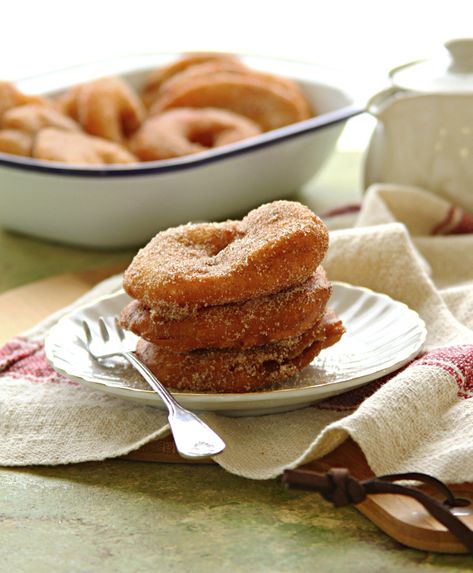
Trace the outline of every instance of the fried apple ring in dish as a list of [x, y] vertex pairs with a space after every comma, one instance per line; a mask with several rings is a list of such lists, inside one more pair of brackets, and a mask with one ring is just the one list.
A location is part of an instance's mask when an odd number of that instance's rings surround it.
[[224, 350], [197, 350], [187, 353], [176, 353], [168, 351], [142, 339], [138, 342], [136, 354], [160, 380], [165, 385], [171, 388], [196, 392], [235, 393], [255, 391], [292, 376], [309, 364], [320, 351], [338, 341], [344, 332], [343, 323], [329, 310], [315, 326], [301, 335], [275, 343], [243, 350], [228, 349]]
[[80, 90], [83, 84], [79, 84], [70, 88], [59, 96], [55, 98], [53, 103], [55, 108], [61, 113], [73, 119], [78, 123], [77, 99]]
[[169, 90], [171, 90], [175, 87], [186, 81], [201, 77], [210, 76], [220, 72], [241, 73], [248, 73], [251, 71], [242, 63], [236, 59], [217, 59], [192, 65], [179, 72], [162, 82], [160, 87], [156, 94], [155, 100], [160, 97]]
[[299, 87], [295, 82], [287, 78], [276, 76], [271, 74], [250, 69], [239, 62], [214, 61], [192, 66], [172, 77], [163, 83], [157, 95], [157, 99], [174, 90], [178, 90], [182, 89], [182, 85], [197, 78], [205, 79], [221, 72], [225, 72], [247, 76], [252, 76], [255, 80], [260, 81], [268, 86], [272, 86], [278, 90], [283, 90], [290, 99], [294, 102], [298, 109], [301, 116], [305, 119], [313, 116], [314, 113], [311, 106]]
[[0, 125], [4, 128], [11, 129], [16, 129], [33, 135], [45, 127], [52, 127], [68, 131], [74, 131], [78, 132], [82, 131], [80, 127], [75, 121], [51, 107], [38, 104], [29, 104], [11, 109], [4, 113], [0, 121]]
[[210, 108], [202, 109], [178, 108], [150, 118], [144, 122], [141, 128], [131, 139], [129, 143], [130, 150], [143, 161], [150, 161], [184, 156], [205, 151], [212, 148], [228, 144], [261, 134], [261, 130], [257, 124], [244, 117], [228, 111]]
[[207, 223], [182, 225], [159, 233], [137, 254], [124, 274], [124, 288], [130, 296], [159, 311], [164, 310], [166, 306], [176, 309], [188, 305], [206, 306], [239, 302], [275, 293], [308, 280], [325, 255], [328, 245], [328, 232], [325, 225], [311, 210], [297, 202], [285, 201], [274, 201], [251, 211], [242, 221], [228, 221], [221, 223]]
[[320, 318], [330, 297], [331, 287], [323, 270], [320, 266], [313, 275], [304, 283], [272, 295], [265, 296], [239, 303], [198, 308], [189, 316], [179, 320], [172, 320], [137, 301], [132, 301], [123, 309], [120, 319], [121, 326], [156, 345], [174, 352], [188, 352], [195, 349], [212, 348], [244, 348], [263, 345], [298, 335], [312, 327]]
[[261, 126], [264, 132], [307, 119], [311, 117], [306, 102], [297, 97], [286, 87], [285, 82], [278, 82], [274, 76], [271, 81], [267, 81], [267, 74], [260, 75], [253, 71], [248, 73], [219, 72], [213, 75], [205, 75], [178, 82], [155, 101], [150, 110], [150, 114], [160, 113], [165, 110], [180, 107], [214, 107], [227, 109], [251, 119]]
[[249, 73], [256, 74], [260, 80], [271, 84], [280, 89], [284, 89], [289, 96], [295, 103], [302, 118], [303, 119], [307, 119], [314, 116], [315, 112], [312, 105], [302, 91], [298, 84], [294, 81], [288, 78], [277, 76], [267, 73], [258, 71], [250, 70]]
[[82, 133], [70, 132], [53, 128], [45, 128], [37, 134], [33, 146], [32, 157], [43, 160], [59, 162], [67, 164], [82, 165], [125, 164], [136, 163], [136, 158], [121, 146], [109, 141]]
[[155, 100], [161, 87], [166, 80], [182, 72], [192, 66], [198, 65], [207, 62], [227, 62], [242, 65], [237, 58], [231, 55], [222, 53], [203, 53], [190, 53], [172, 63], [157, 69], [150, 73], [141, 92], [141, 97], [146, 107], [149, 108]]
[[31, 156], [31, 154], [33, 143], [33, 136], [23, 131], [12, 129], [0, 129], [0, 152], [21, 156]]
[[145, 110], [138, 96], [124, 81], [117, 77], [108, 77], [89, 82], [75, 87], [58, 100], [57, 104], [61, 110], [77, 121], [90, 134], [121, 144], [139, 128], [145, 117]]
[[17, 89], [15, 85], [10, 82], [4, 81], [0, 81], [0, 119], [7, 110], [28, 104], [33, 103], [45, 105], [47, 101], [39, 96], [33, 96], [24, 94]]

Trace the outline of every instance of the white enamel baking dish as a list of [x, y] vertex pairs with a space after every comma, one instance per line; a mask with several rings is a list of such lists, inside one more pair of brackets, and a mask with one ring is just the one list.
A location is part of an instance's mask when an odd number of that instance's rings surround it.
[[[5, 228], [44, 239], [93, 248], [124, 248], [143, 244], [158, 231], [166, 227], [190, 221], [219, 220], [239, 215], [262, 203], [289, 196], [315, 175], [332, 153], [346, 121], [363, 110], [363, 106], [355, 100], [345, 78], [313, 65], [257, 57], [241, 56], [242, 60], [251, 67], [297, 80], [318, 113], [311, 119], [265, 133], [260, 136], [198, 154], [175, 159], [142, 163], [132, 166], [76, 167], [14, 156], [0, 153], [0, 225]], [[56, 94], [75, 84], [106, 75], [118, 74], [138, 88], [151, 70], [176, 59], [177, 54], [130, 57], [67, 69], [18, 82], [18, 88], [27, 93]]]

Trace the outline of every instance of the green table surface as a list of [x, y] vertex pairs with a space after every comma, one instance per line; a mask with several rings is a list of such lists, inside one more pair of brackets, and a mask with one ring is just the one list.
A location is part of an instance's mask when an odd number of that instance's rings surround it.
[[[278, 480], [252, 481], [229, 474], [217, 466], [169, 464], [111, 460], [65, 466], [0, 469], [0, 572], [71, 572], [227, 572], [396, 572], [465, 571], [473, 568], [471, 557], [427, 553], [405, 548], [385, 535], [353, 508], [335, 509], [315, 494], [285, 490]], [[0, 232], [0, 292], [55, 274], [126, 262], [134, 251], [100, 252], [60, 246], [5, 232]], [[336, 153], [319, 179], [300, 198], [319, 211], [341, 202], [359, 198], [360, 154]]]

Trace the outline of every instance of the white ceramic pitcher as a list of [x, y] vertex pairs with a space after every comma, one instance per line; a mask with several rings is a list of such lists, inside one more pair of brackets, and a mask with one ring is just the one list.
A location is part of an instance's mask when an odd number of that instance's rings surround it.
[[370, 101], [368, 109], [378, 120], [365, 157], [365, 186], [378, 182], [402, 183], [419, 186], [432, 191], [473, 213], [473, 38], [449, 41], [444, 52], [439, 58], [408, 64], [394, 69], [390, 74], [392, 87], [377, 94]]

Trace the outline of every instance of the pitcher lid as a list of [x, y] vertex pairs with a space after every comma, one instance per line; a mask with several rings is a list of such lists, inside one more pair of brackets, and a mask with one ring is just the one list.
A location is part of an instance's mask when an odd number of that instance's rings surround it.
[[395, 87], [420, 93], [473, 93], [473, 38], [465, 38], [451, 40], [445, 43], [442, 53], [432, 59], [413, 62], [394, 68], [390, 73], [390, 79]]

